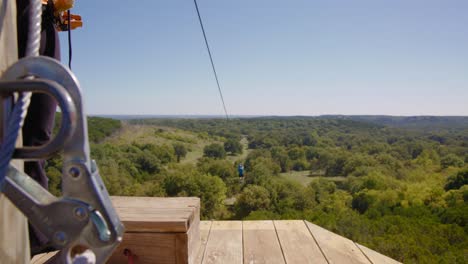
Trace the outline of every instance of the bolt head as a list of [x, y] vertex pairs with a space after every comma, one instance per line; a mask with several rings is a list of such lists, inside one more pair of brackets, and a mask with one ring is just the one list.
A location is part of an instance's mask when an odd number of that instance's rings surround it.
[[74, 209], [74, 215], [77, 219], [82, 220], [86, 219], [88, 215], [87, 210], [83, 207], [78, 207]]
[[78, 178], [80, 175], [80, 169], [76, 167], [71, 167], [68, 172], [70, 176], [74, 178]]
[[64, 232], [60, 231], [57, 231], [54, 235], [53, 240], [54, 238], [54, 242], [60, 245], [63, 245], [67, 243], [67, 236]]

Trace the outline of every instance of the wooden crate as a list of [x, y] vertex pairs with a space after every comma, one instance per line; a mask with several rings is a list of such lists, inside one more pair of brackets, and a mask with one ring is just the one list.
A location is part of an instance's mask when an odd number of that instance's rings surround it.
[[200, 221], [200, 202], [199, 198], [189, 197], [165, 198], [153, 197], [111, 197], [113, 203], [121, 220], [124, 224], [126, 229], [123, 240], [108, 262], [114, 264], [128, 264], [128, 259], [123, 253], [125, 249], [129, 249], [135, 256], [135, 263], [141, 264], [148, 263], [162, 263], [166, 264], [181, 263], [193, 263], [200, 244], [200, 233], [199, 229]]

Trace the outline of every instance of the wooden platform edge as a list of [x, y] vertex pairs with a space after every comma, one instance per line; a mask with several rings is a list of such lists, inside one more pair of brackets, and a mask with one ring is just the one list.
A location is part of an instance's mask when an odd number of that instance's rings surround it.
[[309, 230], [327, 259], [328, 262], [339, 262], [345, 259], [351, 259], [348, 257], [354, 256], [354, 263], [369, 263], [378, 264], [376, 263], [390, 264], [401, 263], [393, 259], [378, 252], [361, 245], [345, 237], [332, 232], [324, 228], [304, 220]]
[[400, 264], [402, 263], [398, 261], [380, 253], [362, 245], [356, 242], [354, 242], [356, 245], [361, 251], [372, 263], [377, 264]]
[[212, 224], [212, 221], [208, 220], [209, 221], [201, 221], [200, 224], [200, 245], [199, 250], [197, 254], [193, 263], [196, 264], [201, 264], [203, 261], [206, 249], [206, 246], [208, 241], [210, 237], [211, 228]]

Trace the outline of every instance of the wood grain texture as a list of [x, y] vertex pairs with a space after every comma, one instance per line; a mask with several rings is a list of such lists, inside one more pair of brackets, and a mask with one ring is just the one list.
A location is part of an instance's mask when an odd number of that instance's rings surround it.
[[227, 264], [239, 264], [243, 262], [242, 231], [242, 221], [213, 221], [212, 223], [209, 240], [206, 246], [204, 257], [202, 263], [207, 264], [216, 264], [220, 263]]
[[368, 264], [370, 262], [357, 246], [356, 246], [354, 242], [346, 238], [333, 233], [323, 228], [306, 221], [305, 222], [310, 231], [317, 241], [325, 256], [330, 263], [364, 263]]
[[116, 196], [111, 196], [111, 201], [115, 207], [125, 207], [136, 208], [140, 207], [147, 208], [177, 208], [196, 207], [200, 207], [200, 199], [196, 197], [138, 197]]
[[209, 239], [210, 229], [211, 229], [212, 221], [201, 221], [200, 224], [200, 246], [198, 252], [194, 261], [194, 264], [201, 264], [205, 253], [206, 245]]
[[189, 230], [187, 233], [187, 239], [188, 243], [187, 247], [188, 257], [188, 263], [194, 263], [198, 253], [200, 250], [201, 244], [200, 239], [201, 241], [200, 234], [200, 222], [199, 217], [194, 221], [193, 221], [191, 227], [190, 225]]
[[284, 259], [273, 222], [270, 220], [268, 221], [243, 221], [243, 238], [244, 260], [244, 264], [283, 264], [285, 263]]
[[289, 221], [274, 221], [274, 223], [282, 250], [287, 263], [321, 263], [326, 264], [327, 262], [304, 222], [305, 221], [294, 220]]
[[199, 198], [189, 197], [164, 198], [154, 197], [132, 197], [112, 196], [111, 200], [121, 220], [125, 226], [127, 232], [180, 232], [184, 233], [188, 231], [191, 223], [199, 218], [200, 203]]
[[189, 239], [188, 234], [182, 233], [176, 233], [175, 236], [175, 252], [174, 250], [175, 256], [175, 263], [181, 264], [190, 263], [189, 260], [189, 254], [188, 250], [189, 244]]
[[114, 252], [114, 253], [107, 263], [114, 264], [128, 264], [128, 259], [123, 253], [125, 249], [129, 249], [136, 256], [135, 263], [143, 264], [150, 263], [172, 264], [176, 263], [176, 234], [154, 233], [125, 233], [123, 237], [123, 241]]
[[51, 259], [60, 251], [52, 251], [54, 252], [50, 252], [37, 255], [32, 259], [30, 263], [33, 264], [45, 264], [48, 262], [52, 261]]
[[48, 254], [46, 253], [42, 254], [35, 255], [31, 260], [30, 263], [33, 264], [39, 264], [44, 263], [40, 260]]
[[126, 232], [187, 232], [190, 224], [194, 219], [196, 207], [191, 208], [181, 209], [166, 208], [168, 209], [154, 208], [116, 208], [116, 211], [126, 228]]
[[357, 243], [355, 243], [367, 257], [372, 263], [377, 264], [396, 264], [401, 263], [393, 259], [379, 253], [364, 246]]
[[184, 197], [170, 198], [148, 197], [115, 197], [114, 195], [111, 199], [121, 220], [124, 224], [126, 229], [122, 243], [114, 253], [108, 263], [127, 263], [127, 259], [123, 254], [124, 249], [130, 249], [137, 257], [136, 263], [193, 263], [195, 255], [198, 251], [200, 237], [199, 228], [200, 203], [199, 198]]

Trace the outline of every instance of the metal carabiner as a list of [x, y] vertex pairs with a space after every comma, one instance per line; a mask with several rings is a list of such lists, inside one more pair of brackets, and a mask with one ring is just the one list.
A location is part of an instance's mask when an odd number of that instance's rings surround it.
[[[112, 205], [108, 193], [100, 176], [96, 165], [90, 157], [86, 116], [84, 114], [81, 91], [78, 81], [72, 72], [57, 61], [47, 57], [40, 56], [23, 58], [11, 66], [4, 74], [3, 80], [14, 81], [26, 76], [33, 76], [37, 78], [50, 80], [54, 82], [43, 82], [43, 84], [51, 84], [55, 82], [64, 88], [69, 96], [75, 109], [74, 113], [68, 120], [73, 123], [63, 123], [65, 132], [58, 138], [56, 142], [63, 142], [62, 197], [58, 198], [39, 187], [36, 183], [14, 168], [10, 167], [6, 179], [5, 194], [29, 219], [33, 219], [36, 227], [50, 238], [56, 247], [63, 249], [56, 257], [60, 263], [70, 263], [70, 257], [77, 248], [83, 248], [91, 250], [95, 254], [97, 263], [104, 263], [110, 256], [122, 239], [124, 228]], [[55, 144], [50, 143], [41, 149], [18, 149], [15, 157], [30, 159], [41, 158], [56, 148]], [[65, 133], [71, 131], [71, 135]]]
[[0, 81], [0, 93], [6, 93], [11, 94], [14, 92], [25, 92], [44, 93], [49, 95], [55, 99], [61, 110], [62, 115], [61, 120], [61, 125], [55, 137], [45, 145], [36, 147], [25, 147], [16, 149], [13, 157], [25, 160], [44, 159], [49, 157], [61, 150], [74, 133], [76, 118], [76, 109], [70, 96], [66, 90], [60, 85], [54, 81], [42, 79], [22, 79], [14, 81]]

